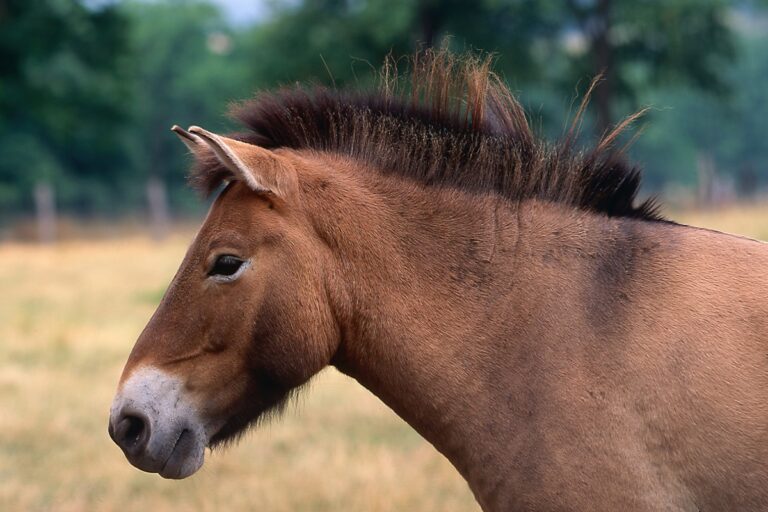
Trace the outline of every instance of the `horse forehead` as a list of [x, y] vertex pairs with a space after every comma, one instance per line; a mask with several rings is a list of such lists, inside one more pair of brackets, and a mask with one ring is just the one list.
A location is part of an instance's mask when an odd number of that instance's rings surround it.
[[234, 181], [227, 185], [216, 198], [212, 205], [208, 218], [220, 220], [219, 217], [229, 218], [244, 210], [255, 207], [258, 200], [256, 194], [239, 181]]
[[193, 242], [193, 245], [208, 241], [216, 235], [227, 232], [243, 232], [253, 228], [264, 221], [259, 215], [259, 198], [255, 194], [233, 188], [231, 184], [216, 198], [202, 224], [198, 235]]

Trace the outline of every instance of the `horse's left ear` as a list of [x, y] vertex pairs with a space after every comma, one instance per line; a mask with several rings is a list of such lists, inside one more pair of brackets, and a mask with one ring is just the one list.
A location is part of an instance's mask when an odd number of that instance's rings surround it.
[[267, 192], [286, 200], [294, 196], [298, 188], [298, 181], [296, 171], [290, 161], [272, 151], [250, 144], [212, 133], [193, 125], [188, 132], [196, 136], [212, 150], [218, 159], [233, 175], [235, 179], [243, 181], [248, 187], [257, 192]]

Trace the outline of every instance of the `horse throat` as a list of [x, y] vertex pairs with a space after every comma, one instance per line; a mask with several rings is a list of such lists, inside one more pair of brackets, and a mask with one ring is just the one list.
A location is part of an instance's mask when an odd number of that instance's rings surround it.
[[337, 222], [323, 229], [338, 266], [336, 280], [346, 282], [345, 303], [337, 307], [342, 342], [331, 363], [375, 394], [452, 462], [468, 483], [484, 510], [506, 510], [513, 506], [526, 508], [525, 489], [533, 493], [547, 478], [549, 468], [558, 466], [558, 449], [569, 449], [570, 439], [579, 439], [578, 422], [568, 423], [563, 411], [576, 412], [571, 401], [587, 387], [581, 380], [585, 365], [593, 358], [599, 361], [604, 349], [618, 346], [627, 301], [646, 272], [647, 223], [625, 219], [613, 219], [535, 200], [514, 204], [492, 195], [469, 195], [457, 191], [390, 182], [361, 185], [360, 180], [340, 193], [330, 187], [325, 192], [322, 215]]
[[[339, 251], [340, 271], [350, 285], [348, 314], [342, 314], [342, 343], [332, 363], [340, 370], [358, 381], [388, 405], [451, 461], [469, 484], [481, 504], [496, 500], [492, 495], [509, 473], [511, 449], [499, 449], [499, 445], [525, 433], [521, 426], [535, 409], [534, 397], [524, 383], [530, 355], [528, 346], [520, 341], [515, 327], [523, 323], [517, 310], [531, 290], [523, 291], [514, 274], [520, 250], [518, 212], [500, 199], [488, 196], [458, 201], [447, 192], [430, 192], [430, 201], [423, 201], [412, 191], [384, 201], [375, 196], [367, 199], [364, 212], [386, 213], [373, 219], [361, 214], [350, 218], [366, 220], [347, 228], [358, 244], [339, 242], [332, 244]], [[431, 205], [422, 210], [414, 205]]]

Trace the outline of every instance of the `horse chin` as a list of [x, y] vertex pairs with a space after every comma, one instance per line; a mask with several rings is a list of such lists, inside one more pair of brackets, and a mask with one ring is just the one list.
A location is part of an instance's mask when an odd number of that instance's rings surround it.
[[196, 473], [203, 466], [206, 441], [189, 429], [184, 429], [177, 439], [169, 457], [159, 472], [160, 476], [167, 479], [184, 479]]
[[292, 392], [286, 392], [268, 401], [264, 401], [257, 405], [251, 404], [239, 412], [229, 417], [217, 431], [211, 437], [207, 446], [212, 450], [221, 448], [236, 444], [248, 431], [282, 414], [290, 398], [295, 395], [297, 389]]
[[249, 420], [236, 416], [230, 418], [211, 438], [208, 443], [208, 447], [212, 450], [223, 448], [236, 444], [251, 428], [255, 428], [260, 422], [262, 414], [258, 414], [257, 416]]

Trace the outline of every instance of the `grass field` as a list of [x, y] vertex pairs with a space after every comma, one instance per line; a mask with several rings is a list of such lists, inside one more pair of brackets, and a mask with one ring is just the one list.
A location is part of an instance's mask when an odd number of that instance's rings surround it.
[[[0, 248], [0, 511], [128, 511], [159, 512], [171, 510], [358, 511], [479, 511], [465, 483], [446, 460], [366, 390], [330, 369], [316, 379], [299, 404], [280, 421], [250, 434], [239, 446], [209, 455], [202, 472], [184, 481], [166, 481], [132, 468], [106, 434], [107, 414], [119, 373], [131, 346], [154, 309], [183, 255], [189, 237], [182, 235], [160, 245], [138, 236], [109, 241], [65, 242], [53, 247], [7, 244]], [[768, 240], [768, 205], [672, 215], [676, 220]]]

